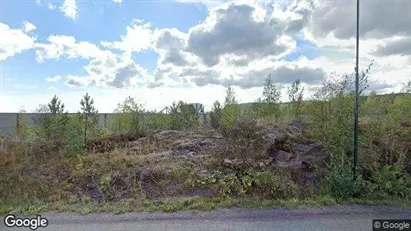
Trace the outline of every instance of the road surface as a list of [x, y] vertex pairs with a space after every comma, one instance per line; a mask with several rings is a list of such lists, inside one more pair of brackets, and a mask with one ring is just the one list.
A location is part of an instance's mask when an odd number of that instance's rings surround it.
[[[101, 231], [108, 230], [112, 231], [135, 230], [142, 230], [146, 231], [155, 230], [180, 231], [205, 230], [209, 231], [218, 230], [323, 230], [372, 230], [372, 219], [411, 219], [411, 208], [382, 206], [365, 206], [355, 205], [345, 206], [337, 205], [320, 208], [312, 208], [310, 207], [288, 210], [281, 208], [266, 209], [262, 210], [238, 208], [230, 209], [221, 209], [210, 212], [142, 213], [131, 213], [116, 215], [106, 213], [98, 214], [82, 215], [71, 213], [43, 213], [41, 216], [48, 219], [49, 225], [46, 227], [41, 227], [36, 230], [52, 230]], [[6, 227], [4, 221], [5, 215], [1, 215], [0, 230], [4, 231], [21, 230], [31, 230], [28, 228], [10, 228]], [[24, 216], [17, 216], [23, 219]]]

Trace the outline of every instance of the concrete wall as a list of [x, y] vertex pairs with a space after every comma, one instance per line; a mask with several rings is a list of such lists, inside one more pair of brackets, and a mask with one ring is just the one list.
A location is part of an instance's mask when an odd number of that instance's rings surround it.
[[[22, 121], [21, 122], [29, 125], [33, 125], [35, 120], [36, 116], [40, 115], [40, 113], [7, 113], [0, 113], [0, 134], [9, 137], [13, 135], [16, 127], [18, 123], [18, 121]], [[109, 120], [115, 116], [115, 114], [113, 113], [99, 113], [99, 119], [98, 126], [103, 127], [105, 123], [105, 120]], [[74, 115], [76, 114], [74, 113], [68, 113]]]
[[17, 114], [19, 113], [0, 113], [0, 133], [1, 135], [10, 136], [13, 134], [15, 126], [16, 126], [17, 122]]
[[[23, 124], [33, 125], [35, 122], [35, 118], [42, 114], [38, 113], [0, 113], [0, 135], [6, 136], [9, 137], [13, 136], [14, 133], [17, 126], [19, 120], [20, 121], [22, 125]], [[98, 126], [101, 127], [105, 126], [105, 124], [109, 125], [111, 119], [112, 119], [117, 115], [114, 113], [99, 113], [99, 119]], [[199, 119], [201, 124], [205, 123], [204, 122], [204, 114], [200, 114]], [[75, 113], [69, 113], [69, 115], [75, 115]]]

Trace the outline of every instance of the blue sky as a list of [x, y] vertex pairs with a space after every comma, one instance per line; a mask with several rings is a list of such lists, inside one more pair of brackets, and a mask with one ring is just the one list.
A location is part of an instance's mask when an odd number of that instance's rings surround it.
[[[138, 1], [100, 0], [62, 0], [56, 1], [34, 0], [2, 0], [0, 7], [0, 46], [0, 74], [2, 86], [0, 94], [0, 111], [16, 111], [22, 106], [31, 112], [37, 105], [47, 103], [56, 93], [71, 111], [76, 111], [80, 97], [87, 92], [93, 96], [100, 111], [112, 112], [117, 104], [130, 95], [139, 99], [151, 109], [159, 109], [177, 100], [203, 103], [208, 109], [215, 100], [223, 101], [226, 87], [233, 86], [236, 90], [240, 102], [250, 102], [259, 97], [265, 77], [270, 74], [278, 85], [287, 87], [298, 75], [309, 90], [330, 72], [351, 73], [354, 60], [353, 37], [354, 29], [348, 21], [341, 22], [340, 18], [348, 11], [343, 8], [355, 7], [348, 4], [341, 8], [342, 0], [321, 3], [310, 0], [299, 1], [295, 0], [240, 1], [217, 0], [212, 2], [197, 0]], [[398, 55], [390, 51], [390, 45], [397, 51], [399, 45], [404, 45], [411, 38], [406, 18], [396, 17], [396, 27], [384, 27], [384, 20], [370, 13], [362, 29], [369, 36], [361, 41], [362, 56], [360, 60], [363, 65], [373, 59], [378, 58], [372, 78], [376, 86], [384, 86], [387, 91], [396, 90], [410, 75], [411, 58], [407, 53]], [[384, 10], [378, 3], [369, 2], [371, 9]], [[398, 3], [392, 5], [400, 10], [407, 7]], [[287, 101], [286, 89], [282, 90], [282, 100]], [[384, 78], [388, 74], [395, 77]]]
[[[14, 28], [21, 28], [26, 20], [37, 26], [34, 35], [37, 36], [37, 42], [46, 42], [49, 35], [54, 34], [70, 35], [81, 41], [88, 41], [97, 45], [102, 41], [114, 41], [126, 32], [126, 27], [135, 19], [142, 19], [151, 23], [153, 28], [177, 28], [181, 31], [185, 32], [206, 17], [207, 10], [204, 6], [196, 4], [182, 4], [175, 2], [169, 2], [131, 1], [126, 4], [118, 4], [110, 0], [103, 1], [78, 1], [78, 20], [72, 20], [57, 10], [50, 10], [48, 4], [58, 5], [64, 1], [41, 1], [40, 4], [33, 1], [4, 1], [0, 8], [0, 21]], [[82, 68], [88, 61], [79, 59], [73, 60], [66, 59], [56, 60], [48, 60], [43, 63], [38, 63], [35, 58], [35, 50], [29, 50], [14, 56], [2, 62], [3, 68], [3, 76], [9, 77], [11, 80], [3, 82], [3, 90], [7, 91], [8, 86], [35, 85], [43, 89], [47, 77], [85, 74]], [[150, 50], [133, 55], [134, 60], [152, 73], [155, 68], [158, 55]], [[29, 89], [29, 91], [37, 91], [37, 89]], [[65, 85], [60, 86], [66, 89]]]

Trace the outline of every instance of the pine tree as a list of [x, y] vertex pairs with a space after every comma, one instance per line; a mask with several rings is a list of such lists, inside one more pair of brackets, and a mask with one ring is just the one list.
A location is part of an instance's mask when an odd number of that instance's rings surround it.
[[66, 136], [65, 131], [69, 121], [68, 112], [64, 112], [65, 106], [58, 98], [55, 94], [51, 101], [47, 105], [47, 112], [51, 114], [51, 116], [46, 116], [43, 122], [42, 126], [44, 130], [46, 136], [45, 138], [54, 142], [66, 141]]
[[[97, 118], [98, 111], [94, 106], [94, 101], [87, 92], [83, 97], [80, 102], [81, 108], [81, 113], [84, 118], [84, 145], [86, 145], [87, 139], [87, 133], [88, 127], [92, 128], [96, 126], [98, 121], [97, 120], [98, 116]], [[90, 122], [91, 119], [91, 124]]]
[[55, 94], [54, 96], [48, 105], [49, 110], [52, 115], [54, 115], [59, 114], [64, 112], [65, 105], [62, 103], [61, 102]]

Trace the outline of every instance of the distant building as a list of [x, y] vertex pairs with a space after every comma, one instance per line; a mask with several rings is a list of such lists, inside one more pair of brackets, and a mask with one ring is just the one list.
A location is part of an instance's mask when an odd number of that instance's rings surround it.
[[195, 110], [198, 115], [204, 114], [204, 108], [203, 104], [197, 103], [190, 103], [187, 105], [189, 105], [193, 106]]
[[206, 120], [206, 115], [205, 113], [203, 104], [197, 103], [191, 103], [187, 104], [193, 106], [195, 110], [197, 115], [198, 115], [199, 121], [202, 126], [205, 126]]

